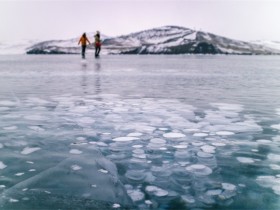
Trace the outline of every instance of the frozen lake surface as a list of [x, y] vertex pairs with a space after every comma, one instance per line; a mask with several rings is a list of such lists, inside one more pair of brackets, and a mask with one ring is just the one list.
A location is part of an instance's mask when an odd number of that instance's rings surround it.
[[99, 59], [95, 59], [89, 55], [86, 62], [82, 62], [78, 56], [0, 56], [0, 209], [162, 209], [195, 210], [200, 209], [279, 210], [280, 204], [280, 57], [274, 56], [104, 56]]

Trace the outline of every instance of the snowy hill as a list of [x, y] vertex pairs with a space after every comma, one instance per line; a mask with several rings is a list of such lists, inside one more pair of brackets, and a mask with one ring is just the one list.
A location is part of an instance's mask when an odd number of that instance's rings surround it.
[[262, 40], [256, 40], [258, 41], [254, 41], [250, 42], [252, 43], [264, 46], [270, 48], [280, 50], [280, 41], [276, 41]]
[[[235, 40], [209, 33], [176, 26], [163, 26], [165, 27], [160, 27], [129, 34], [127, 35], [109, 38], [109, 37], [104, 36], [100, 38], [103, 40], [102, 53], [111, 54], [250, 54], [280, 54], [280, 48], [276, 47], [273, 45], [265, 45], [262, 43], [247, 42]], [[50, 54], [61, 53], [59, 54], [68, 53], [80, 53], [80, 47], [77, 46], [78, 38], [68, 40], [57, 40], [41, 42], [28, 48], [27, 53], [30, 54]], [[93, 34], [87, 36], [93, 41]], [[93, 44], [88, 49], [94, 49]]]
[[14, 54], [22, 54], [26, 53], [27, 48], [34, 44], [40, 42], [37, 40], [23, 40], [12, 43], [10, 42], [0, 42], [0, 53], [1, 55]]

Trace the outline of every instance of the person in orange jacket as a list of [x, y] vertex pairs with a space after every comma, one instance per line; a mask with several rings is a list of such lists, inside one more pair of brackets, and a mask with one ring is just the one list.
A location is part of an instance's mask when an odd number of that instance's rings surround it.
[[86, 33], [83, 33], [83, 34], [80, 39], [78, 43], [79, 46], [81, 43], [82, 50], [81, 55], [82, 53], [82, 58], [85, 59], [85, 53], [87, 45], [88, 44], [86, 43], [91, 44], [86, 35]]

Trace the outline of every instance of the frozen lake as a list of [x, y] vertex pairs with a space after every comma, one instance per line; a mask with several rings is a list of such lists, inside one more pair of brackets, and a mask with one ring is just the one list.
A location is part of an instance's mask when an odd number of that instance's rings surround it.
[[106, 56], [102, 56], [99, 60], [88, 54], [86, 62], [81, 62], [79, 55], [47, 56], [23, 56], [0, 56], [0, 208], [5, 209], [153, 209], [161, 209], [196, 210], [201, 209], [276, 210], [280, 207], [280, 56]]

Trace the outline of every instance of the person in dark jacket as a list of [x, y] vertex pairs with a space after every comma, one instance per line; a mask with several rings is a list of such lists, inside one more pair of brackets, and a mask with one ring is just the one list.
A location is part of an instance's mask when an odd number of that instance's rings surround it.
[[97, 31], [95, 37], [94, 35], [95, 39], [95, 57], [98, 57], [101, 49], [101, 44], [100, 33], [101, 32]]
[[90, 42], [87, 37], [86, 34], [85, 32], [81, 37], [78, 43], [79, 46], [81, 43], [82, 50], [81, 55], [82, 53], [82, 58], [85, 59], [85, 53], [87, 45], [87, 43], [90, 44]]

